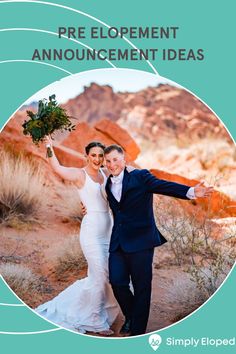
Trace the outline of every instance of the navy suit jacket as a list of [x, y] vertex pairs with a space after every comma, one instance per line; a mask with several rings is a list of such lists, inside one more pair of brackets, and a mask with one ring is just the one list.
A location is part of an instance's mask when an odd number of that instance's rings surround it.
[[117, 201], [113, 195], [110, 188], [112, 183], [110, 177], [107, 179], [106, 190], [108, 199], [114, 218], [114, 223], [111, 236], [110, 248], [110, 252], [114, 252], [117, 248], [120, 245], [123, 250], [128, 253], [131, 253], [159, 246], [166, 242], [166, 240], [161, 234], [157, 228], [155, 222], [153, 210], [153, 193], [165, 195], [183, 199], [187, 199], [186, 194], [190, 187], [185, 185], [158, 179], [147, 170], [140, 170], [136, 169], [130, 172], [129, 173], [125, 168], [122, 189], [122, 193], [120, 202]]

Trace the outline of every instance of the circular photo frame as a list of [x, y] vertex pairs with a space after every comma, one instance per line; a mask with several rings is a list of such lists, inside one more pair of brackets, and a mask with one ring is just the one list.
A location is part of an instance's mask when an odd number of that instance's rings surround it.
[[28, 99], [7, 122], [0, 134], [1, 157], [0, 223], [1, 242], [0, 249], [0, 273], [16, 295], [38, 315], [57, 325], [75, 332], [93, 336], [119, 338], [140, 335], [166, 328], [189, 316], [211, 298], [223, 283], [235, 263], [236, 205], [235, 183], [236, 167], [235, 145], [227, 129], [213, 111], [195, 95], [171, 80], [142, 71], [126, 69], [99, 69], [76, 74], [51, 84]]

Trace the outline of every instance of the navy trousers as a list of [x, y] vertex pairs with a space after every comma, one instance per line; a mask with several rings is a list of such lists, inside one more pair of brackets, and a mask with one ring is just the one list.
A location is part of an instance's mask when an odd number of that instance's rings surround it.
[[[131, 319], [131, 335], [139, 335], [145, 333], [149, 315], [151, 295], [152, 271], [152, 265], [154, 248], [148, 249], [133, 253], [126, 253], [120, 247], [115, 251], [110, 253], [109, 258], [109, 278], [115, 296], [125, 317]], [[132, 281], [133, 289], [133, 293], [130, 288], [130, 280]]]

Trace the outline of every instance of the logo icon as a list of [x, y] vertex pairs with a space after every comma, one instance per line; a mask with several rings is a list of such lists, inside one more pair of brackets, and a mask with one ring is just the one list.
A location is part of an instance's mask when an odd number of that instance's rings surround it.
[[162, 341], [162, 339], [160, 335], [157, 334], [153, 334], [149, 336], [149, 343], [153, 350], [156, 351], [159, 347]]

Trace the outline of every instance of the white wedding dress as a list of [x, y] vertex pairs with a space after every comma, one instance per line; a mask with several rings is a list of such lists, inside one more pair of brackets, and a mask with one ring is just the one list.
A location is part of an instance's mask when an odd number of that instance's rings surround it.
[[108, 330], [116, 318], [119, 312], [119, 308], [115, 299], [110, 285], [108, 281], [108, 264], [109, 246], [112, 224], [113, 223], [111, 214], [109, 210], [105, 189], [106, 177], [102, 171], [104, 181], [102, 185], [93, 181], [84, 169], [86, 175], [86, 179], [83, 188], [78, 189], [80, 198], [87, 209], [87, 213], [84, 217], [82, 221], [80, 233], [80, 241], [81, 247], [88, 264], [88, 273], [86, 278], [77, 281], [71, 285], [50, 301], [46, 302], [35, 309], [36, 312], [47, 319], [63, 327], [83, 333], [87, 331], [96, 332], [100, 332]]

